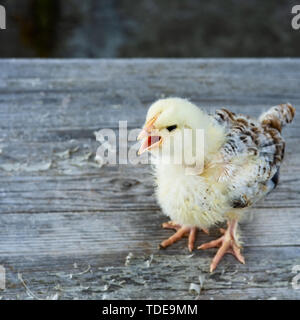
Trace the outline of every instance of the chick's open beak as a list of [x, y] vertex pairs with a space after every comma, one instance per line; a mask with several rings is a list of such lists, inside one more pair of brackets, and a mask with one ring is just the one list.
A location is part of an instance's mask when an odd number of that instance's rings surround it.
[[152, 149], [159, 146], [160, 145], [162, 140], [161, 136], [149, 136], [144, 139], [140, 148], [138, 152], [138, 155], [140, 155], [144, 152], [148, 150]]
[[157, 119], [159, 115], [160, 114], [158, 114], [147, 122], [137, 138], [137, 140], [142, 140], [143, 138], [142, 144], [138, 152], [138, 156], [144, 152], [160, 145], [162, 141], [162, 137], [160, 135], [156, 134], [154, 124]]

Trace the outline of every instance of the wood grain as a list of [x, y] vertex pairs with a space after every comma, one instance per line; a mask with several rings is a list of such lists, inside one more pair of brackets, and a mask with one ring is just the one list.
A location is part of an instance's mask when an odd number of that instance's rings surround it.
[[[247, 265], [240, 265], [228, 255], [214, 274], [208, 274], [209, 264], [215, 251], [195, 251], [192, 256], [187, 252], [185, 240], [162, 252], [157, 249], [158, 243], [173, 232], [160, 229], [160, 224], [166, 220], [155, 201], [149, 165], [133, 165], [99, 166], [94, 158], [99, 143], [95, 141], [94, 131], [109, 127], [118, 133], [118, 120], [127, 120], [129, 130], [142, 126], [148, 105], [159, 97], [176, 96], [186, 97], [211, 112], [220, 107], [227, 107], [234, 111], [256, 116], [273, 105], [289, 101], [297, 108], [300, 103], [300, 59], [181, 59], [75, 60], [0, 60], [0, 264], [6, 267], [6, 290], [0, 290], [2, 299], [119, 299], [123, 298], [186, 299], [300, 299], [300, 291], [292, 288], [293, 266], [300, 265], [300, 199], [300, 140], [299, 114], [284, 130], [286, 141], [286, 156], [281, 172], [281, 179], [277, 189], [254, 207], [241, 227]], [[205, 279], [200, 295], [189, 289], [191, 283], [199, 284], [199, 275]], [[218, 230], [213, 230], [210, 236], [199, 234], [197, 244], [215, 238]], [[27, 291], [18, 274], [34, 294]]]

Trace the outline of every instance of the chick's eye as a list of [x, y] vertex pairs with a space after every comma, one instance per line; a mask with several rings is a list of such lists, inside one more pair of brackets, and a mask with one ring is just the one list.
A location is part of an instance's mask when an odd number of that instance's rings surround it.
[[177, 128], [177, 125], [172, 125], [170, 127], [169, 125], [166, 129], [169, 131], [172, 131]]

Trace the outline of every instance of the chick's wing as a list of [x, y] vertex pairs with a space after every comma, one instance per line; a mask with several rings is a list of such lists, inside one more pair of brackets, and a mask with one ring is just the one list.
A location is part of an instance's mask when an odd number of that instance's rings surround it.
[[277, 186], [279, 175], [279, 168], [284, 155], [285, 142], [281, 136], [280, 131], [272, 127], [262, 126], [260, 121], [243, 115], [237, 115], [225, 109], [215, 111], [215, 118], [218, 123], [225, 126], [226, 134], [226, 140], [219, 151], [220, 167], [221, 167], [220, 174], [218, 178], [220, 182], [225, 184], [225, 188], [230, 206], [234, 208], [244, 208], [250, 206]]

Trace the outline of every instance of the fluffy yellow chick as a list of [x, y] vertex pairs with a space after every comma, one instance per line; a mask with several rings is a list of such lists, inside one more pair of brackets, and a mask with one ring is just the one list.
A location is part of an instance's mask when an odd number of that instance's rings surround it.
[[[280, 165], [284, 155], [284, 141], [281, 135], [281, 128], [293, 119], [295, 110], [289, 103], [273, 107], [258, 119], [253, 119], [247, 116], [237, 115], [225, 109], [217, 110], [214, 115], [210, 115], [187, 100], [179, 98], [158, 99], [148, 110], [145, 126], [137, 139], [143, 140], [138, 154], [149, 151], [155, 156], [156, 197], [163, 211], [172, 221], [163, 224], [163, 228], [171, 228], [176, 230], [175, 234], [160, 244], [163, 249], [172, 244], [188, 234], [188, 248], [192, 252], [198, 228], [206, 231], [217, 223], [227, 221], [228, 230], [220, 229], [223, 235], [218, 239], [202, 245], [197, 249], [205, 249], [215, 247], [220, 247], [210, 266], [211, 272], [215, 269], [225, 253], [232, 253], [241, 263], [246, 263], [241, 253], [241, 245], [238, 232], [238, 222], [246, 210], [254, 203], [275, 188], [278, 182]], [[203, 139], [197, 140], [199, 129], [201, 129]], [[187, 130], [190, 134], [186, 138]]]

